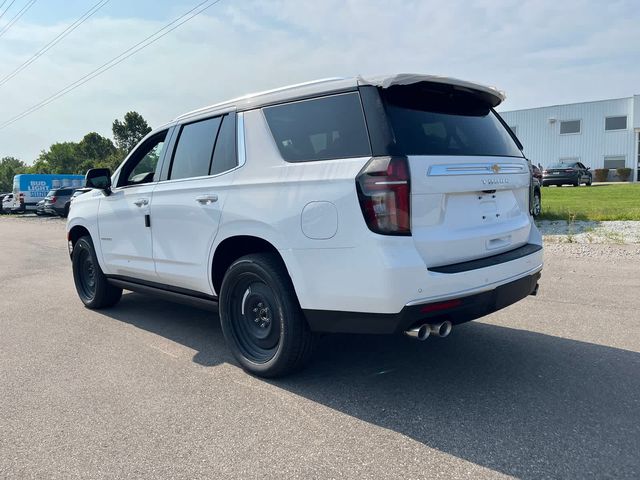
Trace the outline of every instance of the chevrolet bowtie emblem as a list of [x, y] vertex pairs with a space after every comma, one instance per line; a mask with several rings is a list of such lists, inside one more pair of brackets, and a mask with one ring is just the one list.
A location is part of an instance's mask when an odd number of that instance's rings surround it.
[[492, 171], [496, 174], [500, 172], [501, 168], [498, 164], [493, 164], [491, 167]]

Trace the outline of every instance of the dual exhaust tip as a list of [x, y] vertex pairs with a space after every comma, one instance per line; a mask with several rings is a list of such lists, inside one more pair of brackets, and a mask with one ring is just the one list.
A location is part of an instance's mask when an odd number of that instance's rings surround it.
[[424, 324], [405, 331], [405, 334], [420, 341], [426, 341], [431, 335], [443, 338], [448, 336], [451, 332], [452, 326], [451, 320], [433, 324]]

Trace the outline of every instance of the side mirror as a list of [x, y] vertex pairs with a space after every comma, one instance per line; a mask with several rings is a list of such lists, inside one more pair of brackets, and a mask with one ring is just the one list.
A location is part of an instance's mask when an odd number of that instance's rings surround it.
[[87, 171], [85, 178], [85, 186], [88, 188], [98, 189], [102, 190], [108, 196], [111, 192], [111, 174], [109, 169], [103, 168], [95, 168]]

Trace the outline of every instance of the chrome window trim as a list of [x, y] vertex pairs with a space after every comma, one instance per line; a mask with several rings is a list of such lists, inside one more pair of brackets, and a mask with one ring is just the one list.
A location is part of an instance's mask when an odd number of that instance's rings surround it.
[[244, 117], [244, 112], [239, 112], [235, 115], [237, 115], [237, 146], [238, 165], [236, 168], [243, 166], [246, 162], [246, 145], [245, 140]]

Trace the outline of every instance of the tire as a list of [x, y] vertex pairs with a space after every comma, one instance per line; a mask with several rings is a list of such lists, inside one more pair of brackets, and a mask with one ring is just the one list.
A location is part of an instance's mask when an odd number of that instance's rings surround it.
[[592, 178], [590, 177], [586, 184], [587, 188], [588, 187], [592, 186]]
[[72, 257], [72, 266], [74, 281], [78, 295], [85, 306], [90, 309], [98, 309], [110, 307], [116, 304], [120, 300], [122, 293], [122, 289], [109, 284], [99, 265], [91, 238], [88, 236], [82, 236], [74, 245]]
[[532, 215], [535, 217], [539, 216], [541, 212], [541, 197], [540, 192], [536, 191], [534, 194], [533, 211]]
[[240, 258], [233, 263], [226, 272], [221, 286], [219, 308], [222, 330], [231, 351], [244, 370], [257, 376], [271, 378], [287, 375], [300, 369], [307, 363], [311, 356], [313, 337], [299, 304], [290, 278], [280, 258], [273, 254], [252, 254]]
[[574, 187], [578, 187], [582, 184], [581, 183], [580, 179], [577, 179], [575, 183], [573, 185]]
[[67, 218], [69, 213], [70, 205], [68, 204], [67, 203], [64, 207], [63, 212], [59, 215], [63, 218]]

